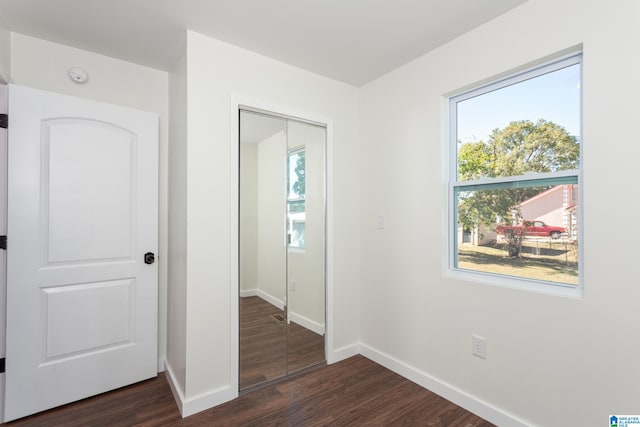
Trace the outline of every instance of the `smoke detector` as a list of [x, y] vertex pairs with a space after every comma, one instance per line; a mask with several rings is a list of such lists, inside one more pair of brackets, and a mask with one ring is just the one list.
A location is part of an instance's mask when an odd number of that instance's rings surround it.
[[87, 82], [89, 77], [88, 72], [82, 68], [78, 66], [70, 68], [68, 74], [72, 81], [79, 84], [83, 84]]

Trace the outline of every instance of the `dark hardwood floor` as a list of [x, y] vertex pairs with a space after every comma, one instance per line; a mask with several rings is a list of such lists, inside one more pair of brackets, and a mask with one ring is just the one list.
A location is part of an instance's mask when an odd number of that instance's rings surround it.
[[257, 296], [240, 298], [240, 389], [273, 380], [323, 362], [325, 358], [324, 351], [324, 337], [293, 322], [287, 325], [284, 319], [284, 312]]
[[240, 389], [267, 381], [286, 375], [286, 334], [285, 323], [273, 317], [277, 315], [283, 316], [283, 312], [276, 307], [256, 296], [240, 298], [239, 352], [240, 356], [239, 366], [240, 370]]
[[288, 350], [287, 357], [287, 365], [289, 373], [294, 373], [314, 365], [325, 362], [325, 343], [324, 336], [309, 330], [293, 322], [289, 322], [288, 339], [287, 346]]
[[361, 356], [356, 356], [341, 362], [309, 371], [280, 382], [246, 393], [233, 401], [188, 417], [181, 419], [169, 387], [163, 374], [153, 379], [7, 424], [13, 426], [181, 426], [380, 426], [422, 426], [489, 427], [490, 423], [377, 364]]

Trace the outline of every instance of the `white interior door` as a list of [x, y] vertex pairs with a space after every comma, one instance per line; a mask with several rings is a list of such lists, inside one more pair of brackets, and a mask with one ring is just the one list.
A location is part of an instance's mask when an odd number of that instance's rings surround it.
[[148, 378], [157, 375], [157, 263], [145, 264], [145, 253], [157, 253], [157, 161], [158, 119], [156, 114], [10, 85], [9, 90], [8, 218], [7, 283], [7, 328], [5, 422]]

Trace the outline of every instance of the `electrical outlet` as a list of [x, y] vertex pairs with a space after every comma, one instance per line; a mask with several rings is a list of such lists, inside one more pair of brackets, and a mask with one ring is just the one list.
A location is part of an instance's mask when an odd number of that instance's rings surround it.
[[472, 355], [485, 359], [487, 358], [487, 348], [486, 339], [483, 337], [475, 335], [472, 335]]
[[290, 285], [289, 290], [293, 292], [296, 290], [296, 284], [295, 280], [290, 280]]

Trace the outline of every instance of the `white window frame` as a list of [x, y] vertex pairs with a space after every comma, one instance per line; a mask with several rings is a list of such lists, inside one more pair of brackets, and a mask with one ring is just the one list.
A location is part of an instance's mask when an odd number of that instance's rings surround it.
[[[583, 294], [583, 237], [582, 227], [583, 221], [582, 186], [583, 152], [582, 111], [582, 89], [580, 93], [580, 160], [578, 169], [544, 173], [527, 173], [521, 176], [477, 179], [479, 180], [458, 181], [457, 166], [458, 162], [457, 103], [475, 97], [580, 63], [582, 83], [582, 52], [575, 52], [526, 70], [450, 97], [448, 106], [449, 120], [449, 129], [447, 141], [449, 154], [447, 203], [448, 209], [447, 258], [446, 277], [462, 280], [555, 295], [580, 298]], [[525, 185], [559, 185], [569, 182], [577, 183], [578, 189], [578, 284], [574, 285], [463, 269], [457, 268], [458, 231], [456, 190], [489, 189], [512, 183], [521, 183]]]

